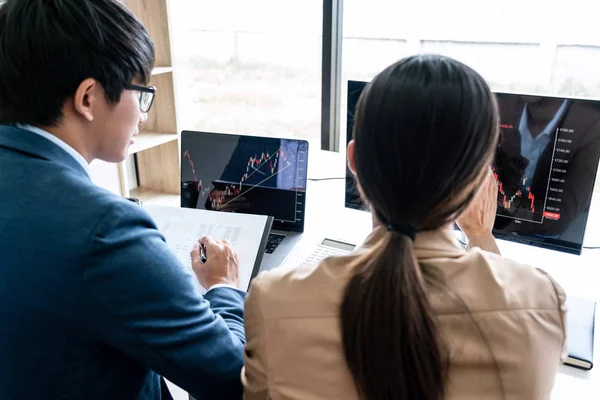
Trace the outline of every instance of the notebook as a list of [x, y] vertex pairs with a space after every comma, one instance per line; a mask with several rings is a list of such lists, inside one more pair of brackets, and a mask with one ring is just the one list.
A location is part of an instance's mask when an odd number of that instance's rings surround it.
[[568, 308], [567, 317], [567, 333], [568, 355], [565, 365], [573, 366], [580, 369], [589, 370], [593, 368], [594, 336], [595, 310], [596, 306], [595, 302], [583, 298], [568, 296], [566, 302]]
[[[144, 205], [144, 207], [153, 218], [159, 230], [164, 236], [170, 248], [180, 260], [185, 267], [192, 271], [190, 252], [197, 240], [206, 235], [210, 236], [217, 240], [228, 240], [236, 251], [239, 258], [239, 289], [247, 292], [251, 281], [258, 273], [273, 220], [273, 217], [236, 213], [222, 213], [214, 211], [169, 207], [153, 205]], [[208, 288], [204, 288], [198, 284], [197, 289], [203, 295]]]

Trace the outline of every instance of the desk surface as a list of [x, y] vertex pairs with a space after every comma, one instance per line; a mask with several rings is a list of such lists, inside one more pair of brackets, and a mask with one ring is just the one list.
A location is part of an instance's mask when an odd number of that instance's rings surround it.
[[[359, 245], [371, 231], [372, 223], [370, 213], [344, 208], [344, 199], [345, 181], [341, 179], [309, 182], [307, 189], [306, 221], [305, 232], [300, 242], [285, 263], [287, 265], [299, 265], [323, 238], [336, 239]], [[504, 241], [497, 241], [501, 251], [504, 256], [545, 270], [554, 277], [567, 293], [600, 302], [600, 266], [598, 260], [600, 250], [584, 250], [581, 257]], [[594, 359], [595, 368], [588, 372], [565, 366], [561, 366], [556, 378], [552, 396], [552, 400], [573, 398], [592, 399], [600, 399], [600, 351], [596, 351]], [[309, 161], [309, 177], [314, 178], [342, 178], [345, 174], [344, 154], [324, 152], [313, 152]], [[593, 203], [585, 241], [588, 246], [600, 246], [600, 199], [597, 195]], [[600, 343], [600, 329], [596, 329], [596, 343]]]

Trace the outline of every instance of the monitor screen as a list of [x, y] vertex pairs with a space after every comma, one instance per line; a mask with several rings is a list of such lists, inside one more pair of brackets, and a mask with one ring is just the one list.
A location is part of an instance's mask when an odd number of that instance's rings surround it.
[[[501, 139], [497, 147], [493, 170], [498, 183], [498, 208], [493, 233], [497, 238], [580, 255], [600, 157], [600, 101], [584, 100], [502, 93], [496, 93], [500, 114]], [[347, 125], [348, 141], [351, 140], [355, 108], [366, 82], [348, 81]], [[345, 207], [364, 209], [352, 174], [347, 169]]]
[[[348, 80], [347, 101], [347, 145], [352, 139], [352, 133], [354, 122], [354, 115], [355, 109], [361, 94], [367, 83], [368, 82]], [[356, 184], [355, 179], [348, 167], [346, 165], [346, 181], [345, 202], [345, 206], [349, 208], [360, 209], [367, 210], [361, 199]]]
[[496, 93], [500, 112], [501, 139], [497, 148], [493, 168], [498, 184], [498, 209], [494, 227], [495, 237], [580, 255], [590, 207], [600, 155], [600, 102], [596, 101], [502, 93]]
[[274, 216], [273, 228], [294, 231], [303, 231], [307, 176], [308, 142], [301, 140], [294, 140], [201, 132], [183, 131], [181, 137], [181, 207]]

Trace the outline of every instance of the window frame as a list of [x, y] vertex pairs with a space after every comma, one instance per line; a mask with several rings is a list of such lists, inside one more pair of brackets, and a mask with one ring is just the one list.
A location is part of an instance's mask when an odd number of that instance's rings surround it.
[[340, 118], [341, 110], [342, 45], [343, 39], [343, 0], [323, 0], [322, 80], [321, 138], [321, 150], [340, 152], [340, 144], [341, 122]]

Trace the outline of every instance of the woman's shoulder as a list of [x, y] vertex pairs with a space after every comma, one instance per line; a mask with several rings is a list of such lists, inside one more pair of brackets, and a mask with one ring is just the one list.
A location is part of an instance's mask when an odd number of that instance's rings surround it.
[[328, 316], [337, 317], [344, 290], [352, 270], [351, 266], [352, 256], [331, 257], [318, 264], [305, 264], [297, 266], [276, 268], [261, 273], [253, 280], [248, 295], [260, 298], [261, 307], [271, 318], [300, 316], [305, 317], [317, 316], [321, 317]]
[[[526, 289], [535, 287], [544, 288], [550, 293], [554, 294], [556, 290], [560, 288], [551, 276], [538, 266], [534, 266], [522, 263], [516, 260], [511, 259], [498, 254], [491, 253], [480, 250], [486, 265], [490, 268], [494, 275], [504, 279], [509, 282], [511, 287]], [[522, 286], [516, 283], [522, 282]]]
[[523, 309], [536, 310], [561, 308], [566, 298], [565, 293], [557, 282], [547, 273], [541, 269], [496, 254], [475, 248], [469, 251], [459, 260], [460, 268], [447, 268], [444, 274], [445, 287], [463, 298], [471, 311], [497, 311]]
[[303, 264], [299, 265], [293, 265], [274, 268], [270, 270], [261, 272], [252, 280], [251, 288], [257, 287], [262, 291], [270, 291], [273, 289], [280, 288], [284, 285], [288, 285], [292, 282], [300, 280], [301, 281], [306, 279], [315, 273], [319, 266], [319, 264]]

